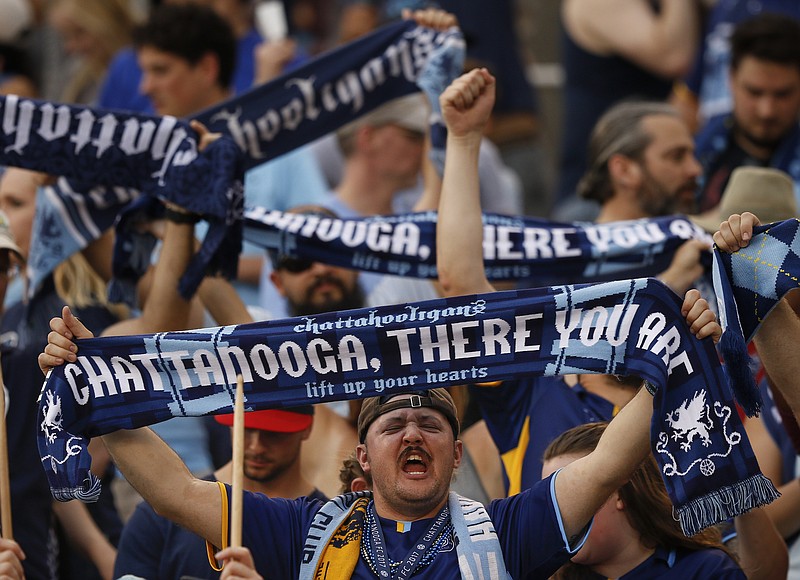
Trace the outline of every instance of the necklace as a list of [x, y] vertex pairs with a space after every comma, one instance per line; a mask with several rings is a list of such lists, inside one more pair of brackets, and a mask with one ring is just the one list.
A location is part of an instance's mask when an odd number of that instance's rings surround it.
[[[374, 504], [370, 502], [365, 519], [360, 552], [364, 560], [370, 569], [377, 577], [386, 579], [398, 577], [405, 578], [412, 576], [432, 563], [440, 551], [452, 536], [454, 528], [449, 516], [449, 507], [445, 506], [433, 522], [428, 530], [404, 559], [400, 561], [395, 561], [390, 558], [387, 553], [380, 524], [374, 511]], [[383, 554], [384, 558], [380, 558], [379, 554]]]

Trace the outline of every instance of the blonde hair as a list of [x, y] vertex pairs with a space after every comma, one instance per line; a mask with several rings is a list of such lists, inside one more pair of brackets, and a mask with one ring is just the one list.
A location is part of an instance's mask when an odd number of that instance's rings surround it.
[[70, 19], [86, 31], [94, 40], [94, 45], [100, 49], [94, 58], [81, 58], [81, 64], [64, 89], [61, 99], [67, 102], [80, 102], [86, 99], [86, 94], [96, 88], [102, 80], [113, 57], [119, 50], [131, 43], [133, 29], [137, 21], [131, 9], [129, 0], [55, 0], [50, 8], [51, 12]]
[[105, 281], [96, 273], [82, 253], [77, 252], [56, 267], [53, 274], [53, 278], [57, 294], [65, 303], [76, 308], [84, 308], [92, 306], [98, 306], [106, 308], [120, 320], [128, 318], [129, 310], [124, 304], [115, 304], [108, 301]]

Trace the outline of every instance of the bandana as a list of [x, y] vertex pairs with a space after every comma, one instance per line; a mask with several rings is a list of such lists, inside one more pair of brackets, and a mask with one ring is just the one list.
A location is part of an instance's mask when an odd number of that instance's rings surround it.
[[[350, 579], [358, 561], [364, 529], [365, 518], [372, 492], [366, 491], [343, 494], [327, 502], [316, 515], [311, 525], [313, 533], [309, 533], [304, 545], [304, 556], [299, 575], [300, 580], [323, 580]], [[510, 578], [506, 570], [502, 550], [490, 518], [484, 507], [479, 503], [450, 492], [448, 499], [449, 512], [456, 540], [456, 549], [462, 578], [469, 579], [477, 578], [496, 579]]]
[[655, 279], [635, 279], [592, 285], [563, 286], [468, 296], [193, 331], [81, 340], [78, 361], [54, 368], [42, 390], [38, 439], [41, 457], [56, 499], [96, 499], [98, 482], [89, 472], [88, 438], [116, 430], [139, 427], [177, 416], [231, 413], [237, 373], [244, 377], [246, 410], [277, 408], [414, 391], [430, 387], [510, 379], [527, 375], [544, 376], [578, 373], [636, 375], [657, 386], [652, 430], [654, 449], [664, 468], [665, 481], [685, 531], [690, 533], [772, 500], [778, 494], [760, 471], [724, 384], [724, 376], [712, 340], [699, 341], [686, 329], [677, 295]]
[[[535, 218], [483, 214], [483, 256], [487, 278], [491, 280], [532, 280], [535, 286], [579, 280], [605, 281], [634, 276], [653, 276], [667, 269], [676, 250], [689, 239], [700, 239], [712, 245], [711, 237], [686, 217], [676, 216], [598, 224], [580, 223], [561, 223]], [[250, 208], [245, 211], [244, 235], [246, 240], [269, 250], [273, 255], [305, 259], [357, 270], [419, 278], [437, 279], [436, 258], [436, 212], [362, 218], [338, 219], [329, 216], [289, 213], [261, 208]], [[711, 268], [711, 252], [704, 256], [706, 267]]]

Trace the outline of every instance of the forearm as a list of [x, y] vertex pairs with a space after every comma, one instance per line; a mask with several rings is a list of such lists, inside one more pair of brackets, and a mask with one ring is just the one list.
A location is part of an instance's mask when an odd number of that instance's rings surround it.
[[735, 523], [738, 539], [738, 555], [740, 564], [749, 580], [769, 580], [775, 578], [786, 578], [789, 561], [787, 547], [770, 518], [762, 508], [756, 508], [735, 518]]
[[800, 482], [796, 479], [786, 483], [778, 488], [781, 496], [771, 503], [763, 507], [763, 511], [769, 516], [780, 535], [784, 538], [789, 538], [800, 530], [800, 486]]
[[653, 44], [655, 57], [663, 60], [666, 74], [670, 77], [681, 76], [687, 72], [695, 56], [699, 40], [699, 14], [696, 0], [661, 0], [661, 12], [654, 28]]
[[796, 417], [800, 416], [800, 386], [797, 381], [800, 376], [800, 359], [796, 355], [795, 349], [786, 347], [791, 344], [795, 344], [800, 336], [800, 320], [786, 300], [782, 299], [775, 307], [761, 325], [754, 339], [755, 344], [762, 362], [774, 383], [780, 391]]
[[220, 527], [221, 517], [221, 500], [216, 483], [195, 479], [175, 452], [148, 428], [114, 431], [103, 436], [103, 440], [116, 465], [128, 481], [151, 506], [159, 514], [209, 540], [215, 545], [221, 545], [222, 536]]
[[81, 502], [73, 500], [69, 502], [53, 502], [53, 508], [71, 544], [93, 562], [104, 580], [110, 580], [113, 576], [113, 568], [116, 555], [116, 550], [97, 526], [85, 506]]
[[483, 228], [480, 201], [478, 162], [481, 135], [477, 131], [462, 137], [448, 137], [446, 161], [437, 224], [437, 264], [439, 280], [446, 296], [493, 291], [485, 276], [483, 264]]
[[594, 451], [588, 455], [566, 466], [558, 475], [555, 486], [557, 498], [567, 537], [573, 537], [581, 532], [600, 507], [612, 493], [628, 480], [633, 472], [650, 453], [650, 423], [653, 401], [647, 390], [643, 388], [618, 414], [609, 424]]
[[217, 277], [206, 277], [199, 288], [198, 294], [203, 304], [218, 325], [225, 325], [249, 323], [253, 321], [251, 316], [232, 284], [223, 278]]
[[194, 252], [194, 227], [189, 224], [180, 224], [166, 221], [163, 246], [156, 266], [151, 289], [144, 305], [140, 322], [143, 333], [151, 333], [187, 329], [191, 302], [182, 297], [178, 290], [179, 279], [186, 270]]

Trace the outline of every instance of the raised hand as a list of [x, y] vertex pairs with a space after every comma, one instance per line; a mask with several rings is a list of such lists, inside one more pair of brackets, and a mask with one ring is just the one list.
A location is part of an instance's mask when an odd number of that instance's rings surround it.
[[726, 220], [720, 224], [720, 228], [713, 236], [714, 242], [721, 251], [731, 253], [748, 246], [752, 236], [753, 228], [761, 224], [759, 218], [753, 214], [748, 212], [740, 214], [733, 214]]
[[495, 100], [495, 78], [484, 68], [478, 68], [471, 71], [454, 80], [451, 84], [442, 94], [439, 99], [443, 117], [448, 129], [448, 136], [455, 138], [467, 136], [473, 134], [477, 136], [481, 135], [491, 113]]
[[715, 344], [719, 341], [722, 331], [714, 313], [710, 308], [708, 302], [702, 298], [700, 292], [694, 288], [686, 292], [681, 311], [692, 334], [701, 339], [711, 336]]
[[43, 351], [38, 357], [38, 364], [45, 376], [53, 367], [77, 360], [77, 346], [72, 340], [76, 338], [93, 338], [93, 333], [82, 324], [78, 318], [74, 316], [68, 306], [64, 306], [62, 310], [62, 316], [52, 318], [50, 322], [51, 331], [48, 335], [48, 343]]

